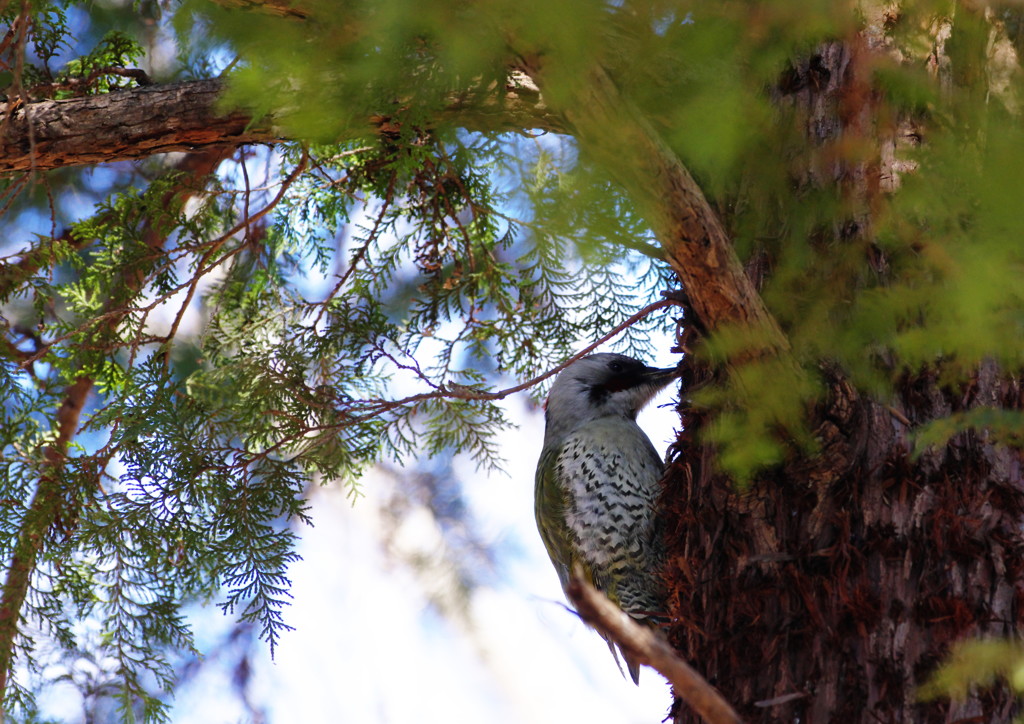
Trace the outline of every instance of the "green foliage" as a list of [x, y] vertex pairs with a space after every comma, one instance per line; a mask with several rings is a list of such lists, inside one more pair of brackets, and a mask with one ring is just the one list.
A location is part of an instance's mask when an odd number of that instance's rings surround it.
[[[129, 85], [133, 81], [111, 73], [111, 69], [122, 69], [133, 65], [146, 53], [141, 45], [122, 31], [112, 30], [105, 34], [97, 46], [84, 56], [70, 61], [56, 79], [57, 85], [64, 84], [71, 79], [83, 80], [87, 92], [94, 94], [106, 93]], [[72, 87], [72, 89], [58, 92], [55, 97], [59, 98], [82, 94], [80, 89]]]
[[[25, 28], [25, 38], [34, 54], [45, 67], [61, 50], [69, 47], [70, 28], [68, 23], [67, 2], [49, 2], [34, 0], [28, 3], [9, 3], [0, 8], [0, 24], [14, 29], [17, 20], [27, 8], [31, 21]], [[5, 50], [12, 55], [7, 56], [13, 61], [13, 54], [20, 52], [19, 49], [5, 44]], [[8, 70], [14, 69], [16, 63], [8, 62]]]
[[[75, 38], [75, 32], [83, 30], [80, 26], [73, 29], [74, 22], [69, 22], [69, 1], [54, 2], [7, 3], [0, 11], [0, 23], [12, 28], [0, 51], [0, 91], [6, 89], [5, 95], [36, 99], [40, 97], [66, 98], [80, 95], [105, 93], [132, 85], [133, 80], [117, 72], [132, 67], [145, 55], [145, 49], [130, 33], [122, 29], [107, 29], [100, 38]], [[145, 16], [136, 14], [135, 22], [145, 22]], [[95, 45], [87, 46], [94, 39]]]
[[[933, 700], [939, 698], [950, 698], [954, 700], [964, 700], [976, 689], [990, 688], [1001, 681], [1007, 682], [1018, 695], [1024, 695], [1024, 648], [1019, 642], [1000, 640], [977, 640], [962, 642], [955, 645], [948, 659], [919, 691], [919, 697], [924, 700]], [[1024, 721], [1024, 717], [1018, 716], [1013, 720], [1018, 723]]]
[[1024, 447], [1024, 413], [1014, 410], [1006, 410], [989, 407], [978, 407], [962, 413], [955, 413], [947, 417], [933, 421], [919, 428], [914, 435], [915, 451], [920, 453], [930, 447], [942, 447], [955, 435], [969, 428], [989, 435], [993, 441], [1016, 448]]
[[[814, 451], [804, 426], [807, 409], [822, 395], [817, 381], [822, 361], [838, 365], [863, 392], [887, 399], [905, 372], [937, 367], [945, 385], [964, 381], [983, 360], [995, 360], [1005, 371], [1020, 371], [1023, 361], [1019, 180], [1024, 134], [1015, 119], [1022, 75], [994, 53], [1001, 34], [1020, 15], [1007, 11], [996, 24], [976, 12], [942, 3], [907, 3], [886, 22], [890, 41], [909, 58], [926, 58], [941, 24], [949, 22], [948, 62], [952, 72], [938, 83], [925, 63], [897, 63], [887, 53], [871, 56], [872, 96], [870, 102], [873, 136], [859, 140], [854, 132], [822, 138], [820, 146], [807, 143], [804, 117], [793, 111], [785, 94], [799, 92], [808, 61], [823, 40], [855, 34], [858, 20], [837, 6], [816, 8], [772, 3], [687, 7], [691, 22], [668, 22], [660, 34], [642, 32], [653, 15], [636, 12], [624, 21], [614, 57], [631, 64], [616, 70], [645, 110], [716, 199], [741, 253], [767, 260], [771, 270], [763, 296], [784, 331], [803, 376], [757, 361], [732, 372], [724, 384], [700, 392], [695, 399], [717, 412], [709, 436], [719, 447], [718, 463], [740, 480], [798, 450]], [[864, 198], [853, 179], [877, 161], [877, 138], [889, 135], [897, 142], [896, 155], [911, 170], [900, 173], [900, 191]], [[762, 343], [747, 331], [724, 329], [711, 340], [706, 350], [721, 364], [739, 359]], [[909, 119], [924, 140], [920, 145], [900, 142], [894, 119]], [[1017, 444], [1021, 427], [1006, 417], [998, 422], [998, 440]], [[650, 4], [655, 13], [683, 15], [670, 4]]]

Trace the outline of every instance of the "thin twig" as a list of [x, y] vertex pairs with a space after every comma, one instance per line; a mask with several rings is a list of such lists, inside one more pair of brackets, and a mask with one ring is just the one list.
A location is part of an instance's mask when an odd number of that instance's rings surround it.
[[913, 423], [900, 411], [891, 405], [886, 404], [884, 407], [890, 414], [895, 419], [908, 428], [913, 428]]
[[319, 324], [328, 306], [328, 302], [336, 296], [355, 271], [357, 266], [365, 257], [372, 242], [376, 241], [377, 235], [387, 213], [393, 197], [395, 179], [392, 177], [371, 231], [364, 243], [353, 256], [348, 267], [333, 288], [320, 305], [321, 307], [311, 326], [315, 329]]
[[597, 340], [549, 371], [520, 384], [495, 393], [481, 392], [459, 385], [448, 385], [448, 396], [463, 399], [498, 400], [512, 394], [530, 388], [563, 370], [576, 361], [589, 354], [595, 349], [638, 321], [655, 311], [670, 306], [677, 306], [681, 303], [673, 298], [666, 298], [646, 306], [622, 322]]
[[112, 66], [93, 70], [87, 76], [68, 78], [57, 82], [39, 84], [30, 88], [29, 93], [32, 98], [44, 97], [52, 98], [56, 91], [83, 88], [87, 89], [97, 80], [107, 75], [114, 75], [133, 79], [141, 86], [152, 85], [152, 81], [143, 69]]
[[0, 216], [4, 216], [27, 184], [30, 178], [29, 174], [25, 173], [18, 177], [8, 188], [4, 193], [7, 198], [0, 210]]
[[664, 307], [683, 304], [673, 295], [645, 307], [618, 325], [593, 343], [550, 370], [523, 383], [495, 392], [488, 392], [452, 383], [437, 385], [431, 391], [420, 393], [396, 400], [362, 399], [348, 401], [349, 408], [361, 408], [360, 414], [353, 414], [342, 411], [343, 421], [305, 427], [285, 436], [272, 445], [246, 459], [246, 465], [268, 457], [290, 444], [313, 433], [324, 433], [341, 429], [376, 418], [397, 408], [417, 405], [428, 400], [449, 399], [496, 401], [536, 385], [563, 370], [645, 316]]
[[[23, 84], [25, 53], [27, 37], [27, 31], [30, 24], [30, 15], [31, 5], [29, 0], [23, 0], [21, 12], [19, 16], [22, 22], [19, 27], [19, 34], [16, 47], [16, 61], [12, 99], [16, 94], [23, 104], [28, 135], [31, 164], [30, 171], [34, 177], [35, 166], [36, 146], [35, 130], [30, 107], [30, 100]], [[11, 114], [9, 110], [4, 120], [4, 125], [10, 120]]]
[[644, 317], [653, 312], [668, 306], [681, 305], [677, 299], [671, 297], [652, 303], [635, 313], [594, 342], [553, 368], [529, 380], [497, 392], [491, 392], [480, 390], [454, 383], [443, 384], [433, 391], [420, 393], [397, 400], [390, 401], [376, 400], [354, 400], [352, 404], [366, 404], [375, 405], [370, 412], [362, 416], [353, 417], [352, 421], [360, 421], [395, 408], [432, 399], [448, 398], [453, 399], [494, 401], [503, 399], [512, 394], [528, 389], [557, 374]]
[[[5, 257], [0, 258], [0, 297], [13, 293], [16, 288], [30, 278], [44, 266], [50, 265], [53, 260], [53, 247], [55, 242], [61, 242], [67, 245], [70, 250], [75, 251], [84, 247], [92, 241], [83, 237], [75, 238], [69, 230], [59, 237], [53, 237], [41, 241], [39, 245], [25, 249]], [[29, 178], [26, 173], [25, 180]]]
[[[200, 265], [190, 280], [177, 285], [144, 306], [128, 305], [108, 308], [103, 312], [86, 320], [75, 328], [49, 341], [45, 347], [25, 358], [19, 363], [24, 367], [41, 359], [52, 347], [85, 331], [91, 327], [98, 327], [98, 323], [118, 323], [131, 313], [148, 313], [177, 293], [195, 285], [201, 277], [206, 275], [225, 260], [226, 256], [204, 265], [203, 260], [207, 260], [214, 254], [234, 235], [246, 227], [246, 220], [243, 220], [216, 239], [191, 248], [190, 251], [201, 249], [208, 249], [200, 261]], [[280, 201], [289, 187], [304, 169], [301, 164], [284, 182], [277, 196], [267, 205], [248, 218], [249, 223], [262, 218], [269, 213]], [[151, 271], [150, 276], [164, 270], [164, 265]], [[144, 279], [140, 278], [132, 283], [141, 285]], [[86, 343], [81, 343], [80, 347], [87, 349], [91, 347]], [[28, 269], [36, 268], [34, 258], [33, 263], [28, 265]], [[0, 267], [0, 275], [5, 269]], [[212, 153], [209, 149], [203, 153]]]

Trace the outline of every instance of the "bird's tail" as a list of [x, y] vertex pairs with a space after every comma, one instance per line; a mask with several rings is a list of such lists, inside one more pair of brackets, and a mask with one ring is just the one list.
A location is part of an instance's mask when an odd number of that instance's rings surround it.
[[[639, 686], [639, 677], [640, 663], [626, 650], [605, 639], [621, 674], [625, 676], [621, 661], [625, 661], [627, 671], [634, 684]], [[631, 613], [631, 618], [639, 624], [655, 628], [669, 620], [666, 616], [655, 614], [649, 614], [645, 612], [643, 616]]]
[[639, 662], [635, 661], [627, 651], [618, 647], [612, 641], [607, 641], [609, 649], [621, 674], [625, 677], [626, 673], [623, 669], [622, 662], [624, 660], [630, 677], [635, 685], [639, 685], [639, 672], [640, 666]]

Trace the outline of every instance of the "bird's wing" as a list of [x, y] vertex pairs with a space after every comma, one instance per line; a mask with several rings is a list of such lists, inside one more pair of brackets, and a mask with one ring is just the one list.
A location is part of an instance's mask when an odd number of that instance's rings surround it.
[[566, 512], [568, 504], [568, 490], [557, 480], [556, 463], [560, 450], [559, 446], [546, 451], [542, 456], [537, 469], [535, 484], [535, 514], [539, 532], [564, 590], [568, 585], [575, 564], [583, 568], [584, 577], [589, 583], [594, 584], [593, 576], [589, 563], [578, 556], [573, 534], [567, 523]]

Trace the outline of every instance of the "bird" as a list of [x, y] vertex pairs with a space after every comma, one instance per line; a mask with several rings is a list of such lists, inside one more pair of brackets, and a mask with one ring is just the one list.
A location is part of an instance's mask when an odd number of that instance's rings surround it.
[[[677, 368], [654, 368], [623, 354], [597, 353], [578, 359], [557, 375], [545, 404], [545, 434], [535, 480], [535, 515], [538, 529], [565, 592], [575, 569], [582, 569], [584, 578], [635, 619], [651, 624], [665, 605], [660, 575], [664, 554], [654, 510], [665, 465], [650, 440], [636, 422], [637, 414], [656, 394], [680, 374]], [[639, 663], [622, 650], [632, 682], [639, 684]], [[613, 643], [607, 642], [618, 665], [619, 658]]]

